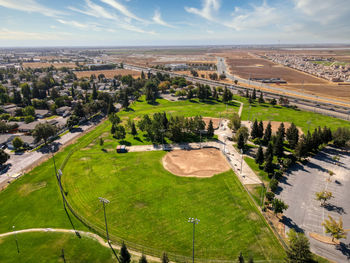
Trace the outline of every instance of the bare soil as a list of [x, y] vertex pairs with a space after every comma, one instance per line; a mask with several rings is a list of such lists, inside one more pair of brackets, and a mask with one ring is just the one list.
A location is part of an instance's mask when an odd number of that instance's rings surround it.
[[[279, 127], [281, 123], [282, 122], [274, 121], [263, 121], [264, 129], [264, 131], [269, 122], [271, 123], [271, 125], [272, 133], [275, 134], [278, 130]], [[242, 121], [242, 124], [248, 128], [250, 134], [251, 130], [252, 122], [248, 121]], [[283, 122], [284, 124], [285, 130], [287, 130], [291, 125], [291, 123], [287, 122]], [[299, 127], [296, 128], [299, 130], [299, 135], [303, 134], [303, 132], [301, 128]]]
[[135, 78], [137, 78], [141, 76], [141, 73], [137, 71], [122, 69], [118, 69], [114, 70], [107, 70], [89, 71], [76, 71], [75, 73], [78, 79], [79, 78], [86, 77], [90, 77], [93, 73], [96, 77], [100, 74], [104, 74], [106, 78], [112, 78], [117, 75], [123, 75], [121, 76], [127, 75], [131, 75]]
[[214, 129], [218, 129], [219, 127], [220, 122], [220, 118], [219, 118], [203, 117], [203, 120], [206, 124], [206, 128], [208, 127], [210, 120], [212, 120]]
[[27, 63], [23, 63], [23, 67], [26, 68], [47, 68], [53, 66], [56, 68], [60, 68], [64, 67], [69, 68], [73, 68], [77, 67], [75, 63], [58, 63], [40, 62], [29, 62]]
[[213, 148], [204, 148], [206, 149], [194, 150], [178, 150], [172, 151], [168, 153], [164, 156], [162, 160], [164, 168], [173, 174], [184, 177], [198, 177], [202, 178], [211, 177], [215, 175], [229, 170], [230, 166], [220, 150]]

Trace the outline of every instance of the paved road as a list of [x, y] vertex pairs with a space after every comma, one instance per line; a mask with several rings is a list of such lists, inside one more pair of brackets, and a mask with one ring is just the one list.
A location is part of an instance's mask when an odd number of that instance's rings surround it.
[[[31, 152], [27, 152], [20, 154], [16, 154], [12, 152], [7, 152], [10, 154], [10, 158], [7, 162], [9, 169], [4, 173], [0, 175], [0, 189], [9, 182], [13, 180], [17, 177], [24, 174], [25, 171], [29, 169], [34, 165], [51, 156], [51, 154], [48, 147], [43, 147], [36, 151]], [[95, 126], [100, 120], [95, 121], [97, 122], [88, 122], [82, 125], [78, 128], [64, 135], [53, 143], [55, 147], [55, 151], [57, 151], [65, 145], [71, 141], [82, 135], [82, 133]]]
[[[337, 219], [342, 215], [344, 228], [349, 230], [350, 226], [350, 153], [344, 153], [334, 148], [328, 147], [313, 158], [310, 158], [310, 162], [304, 166], [297, 165], [286, 175], [285, 180], [280, 183], [280, 192], [278, 196], [290, 206], [285, 213], [284, 224], [285, 222], [287, 232], [290, 227], [303, 232], [308, 236], [312, 232], [324, 235], [324, 230], [321, 224], [329, 215]], [[328, 245], [310, 238], [311, 246], [312, 251], [337, 262], [350, 262], [350, 232], [347, 239], [341, 239], [341, 246]], [[315, 193], [324, 190], [331, 191], [334, 196], [325, 207], [320, 207], [320, 202], [315, 200]], [[329, 177], [328, 170], [334, 171], [335, 175], [331, 177], [331, 183], [327, 180]], [[336, 155], [340, 156], [340, 161], [336, 163], [331, 159]]]

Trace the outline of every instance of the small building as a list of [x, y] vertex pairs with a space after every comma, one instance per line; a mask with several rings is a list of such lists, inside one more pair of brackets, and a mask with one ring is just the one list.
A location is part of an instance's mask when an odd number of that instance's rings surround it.
[[43, 110], [39, 109], [36, 109], [35, 112], [35, 116], [40, 119], [44, 118], [50, 115], [48, 110], [42, 109]]
[[12, 141], [15, 136], [12, 134], [1, 134], [0, 137], [0, 148], [4, 148], [8, 147], [9, 142]]
[[14, 150], [14, 147], [12, 143], [14, 138], [19, 137], [23, 142], [23, 146], [24, 148], [28, 148], [32, 149], [35, 148], [36, 145], [34, 137], [32, 136], [20, 135], [22, 136], [13, 136], [11, 139], [11, 140], [7, 145], [10, 150]]
[[124, 145], [118, 145], [116, 149], [117, 153], [126, 153], [127, 151], [126, 146]]
[[28, 134], [29, 134], [35, 129], [36, 125], [40, 123], [39, 121], [35, 121], [30, 123], [25, 123], [21, 124], [18, 128], [18, 131], [21, 132]]
[[57, 109], [56, 110], [57, 115], [64, 116], [62, 117], [69, 116], [71, 113], [71, 109], [72, 111], [71, 107], [67, 106], [62, 106], [64, 107], [61, 107]]

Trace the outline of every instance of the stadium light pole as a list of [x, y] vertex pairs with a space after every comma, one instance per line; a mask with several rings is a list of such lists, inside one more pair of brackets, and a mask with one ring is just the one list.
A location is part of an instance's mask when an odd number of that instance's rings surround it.
[[110, 242], [109, 237], [108, 229], [107, 224], [107, 220], [105, 206], [106, 204], [110, 203], [110, 201], [104, 198], [100, 197], [99, 198], [100, 202], [102, 202], [104, 211], [104, 216], [105, 222], [106, 232], [108, 244]]
[[19, 248], [17, 237], [17, 232], [15, 231], [15, 227], [13, 224], [13, 228], [12, 226], [15, 237], [16, 244], [18, 255], [20, 253]]
[[243, 165], [242, 167], [243, 159], [243, 149], [240, 149], [241, 153], [241, 169], [240, 170], [242, 176], [242, 171]]
[[192, 258], [192, 262], [194, 263], [194, 259], [195, 245], [195, 225], [199, 223], [200, 221], [199, 219], [195, 218], [190, 218], [189, 217], [188, 222], [193, 224], [193, 245]]

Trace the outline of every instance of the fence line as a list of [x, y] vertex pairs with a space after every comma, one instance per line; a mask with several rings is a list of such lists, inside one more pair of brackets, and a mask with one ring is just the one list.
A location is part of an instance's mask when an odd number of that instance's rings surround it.
[[[120, 245], [124, 242], [129, 249], [146, 254], [152, 256], [160, 258], [164, 251], [166, 252], [168, 257], [171, 261], [178, 262], [192, 262], [192, 257], [181, 255], [175, 253], [167, 252], [166, 251], [148, 247], [125, 240], [110, 233], [110, 240], [114, 243]], [[66, 205], [72, 214], [89, 229], [107, 240], [105, 229], [99, 227], [91, 223], [74, 209], [70, 204], [66, 198], [65, 194], [62, 195], [62, 196]], [[67, 164], [71, 156], [85, 144], [97, 139], [101, 135], [97, 135], [93, 136], [89, 136], [85, 139], [80, 142], [74, 147], [72, 148], [63, 161], [60, 167], [62, 171]], [[206, 259], [202, 258], [195, 258], [195, 262], [220, 263], [231, 263], [238, 262], [235, 260]], [[254, 260], [255, 262], [259, 262], [263, 263], [268, 262], [285, 262], [282, 260]], [[255, 203], [254, 199], [251, 196], [247, 189], [245, 188], [251, 199]], [[58, 183], [62, 188], [63, 194], [65, 193], [62, 184]]]

